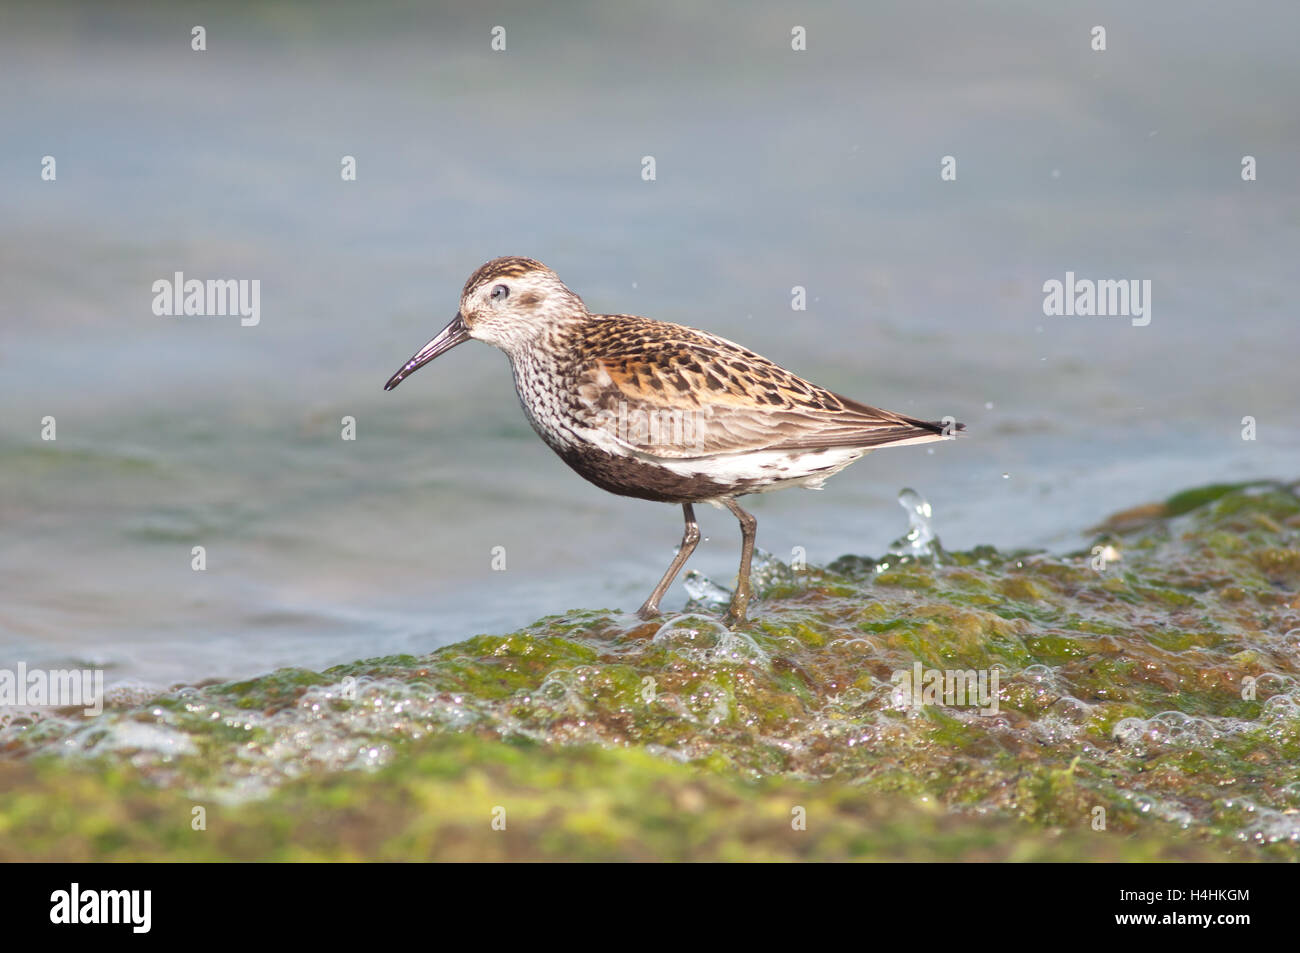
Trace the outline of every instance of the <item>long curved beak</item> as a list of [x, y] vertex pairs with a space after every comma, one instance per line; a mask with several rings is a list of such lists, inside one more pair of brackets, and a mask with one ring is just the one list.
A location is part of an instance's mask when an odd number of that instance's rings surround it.
[[403, 379], [441, 354], [470, 339], [469, 329], [459, 311], [453, 320], [436, 336], [407, 361], [386, 383], [384, 390], [389, 391], [395, 388]]

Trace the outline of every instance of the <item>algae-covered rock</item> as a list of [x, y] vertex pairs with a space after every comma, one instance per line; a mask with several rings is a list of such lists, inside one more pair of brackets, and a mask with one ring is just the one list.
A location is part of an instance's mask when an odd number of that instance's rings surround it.
[[0, 729], [0, 859], [1293, 859], [1300, 848], [1300, 506], [1294, 487], [1256, 483], [1195, 489], [1104, 523], [1089, 548], [1067, 555], [979, 550], [927, 556], [844, 557], [824, 568], [792, 569], [769, 560], [750, 624], [732, 631], [703, 609], [647, 624], [620, 612], [584, 610], [548, 617], [520, 632], [470, 639], [429, 654], [362, 661], [320, 672], [286, 670], [243, 682], [176, 689], [144, 702], [121, 700], [96, 719], [63, 714], [11, 720]]

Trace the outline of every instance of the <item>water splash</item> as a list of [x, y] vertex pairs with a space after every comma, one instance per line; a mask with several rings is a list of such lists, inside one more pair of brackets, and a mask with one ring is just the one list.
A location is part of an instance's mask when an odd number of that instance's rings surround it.
[[[799, 577], [791, 567], [767, 551], [756, 548], [752, 558], [750, 580], [753, 591], [760, 593], [776, 586], [795, 584]], [[718, 584], [702, 573], [691, 569], [685, 575], [683, 585], [691, 604], [714, 610], [724, 610], [730, 603], [733, 591]]]
[[683, 586], [690, 600], [707, 608], [717, 609], [725, 607], [730, 603], [731, 593], [711, 580], [699, 571], [689, 570], [683, 581]]
[[706, 665], [756, 665], [768, 667], [770, 656], [748, 635], [731, 631], [717, 619], [697, 614], [687, 614], [670, 620], [657, 631], [652, 640], [653, 644], [670, 647], [685, 657]]
[[751, 573], [751, 585], [757, 593], [781, 585], [792, 585], [797, 582], [798, 576], [791, 566], [783, 562], [772, 554], [760, 548], [756, 548], [753, 557]]
[[899, 493], [898, 502], [908, 514], [909, 528], [906, 534], [893, 542], [888, 551], [893, 555], [914, 558], [930, 558], [938, 565], [938, 558], [942, 551], [931, 524], [932, 508], [928, 501], [918, 493], [910, 488], [905, 488]]

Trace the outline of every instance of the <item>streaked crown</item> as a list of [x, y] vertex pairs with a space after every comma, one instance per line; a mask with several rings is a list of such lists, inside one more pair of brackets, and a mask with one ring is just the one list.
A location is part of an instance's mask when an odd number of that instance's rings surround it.
[[472, 337], [510, 352], [531, 342], [547, 328], [568, 320], [585, 318], [588, 312], [580, 297], [569, 289], [554, 272], [539, 261], [521, 257], [501, 257], [485, 263], [470, 276], [462, 291], [460, 313]]

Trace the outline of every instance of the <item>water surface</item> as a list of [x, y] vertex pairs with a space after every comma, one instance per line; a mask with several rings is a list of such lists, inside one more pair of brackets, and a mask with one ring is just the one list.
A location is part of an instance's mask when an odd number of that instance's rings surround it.
[[[577, 479], [526, 427], [501, 354], [467, 344], [387, 395], [384, 380], [453, 314], [464, 277], [490, 256], [521, 253], [547, 261], [596, 310], [633, 312], [712, 329], [846, 395], [909, 413], [964, 420], [969, 440], [873, 454], [815, 494], [794, 491], [754, 499], [762, 546], [787, 560], [798, 546], [817, 564], [847, 553], [881, 554], [906, 525], [893, 499], [907, 485], [929, 498], [945, 546], [1072, 546], [1105, 514], [1192, 484], [1295, 474], [1297, 457], [1294, 285], [1298, 225], [1295, 10], [1279, 4], [1190, 9], [1181, 3], [1091, 4], [1085, 13], [1033, 4], [710, 5], [675, 2], [638, 10], [509, 4], [487, 13], [399, 4], [376, 7], [8, 6], [0, 15], [0, 110], [7, 146], [0, 158], [0, 663], [108, 665], [110, 680], [162, 684], [430, 649], [476, 632], [506, 631], [567, 607], [636, 607], [659, 575], [681, 534], [677, 509], [609, 496]], [[154, 316], [151, 283], [174, 274], [262, 281], [262, 322]], [[1152, 322], [1043, 315], [1041, 285], [1065, 274], [1153, 281]], [[739, 536], [730, 515], [707, 510], [694, 566], [725, 584], [733, 576]], [[1108, 25], [1108, 52], [1088, 50], [1092, 23]], [[810, 34], [805, 54], [788, 48], [795, 16]], [[189, 50], [192, 24], [207, 25], [208, 51]], [[1240, 181], [1243, 154], [1258, 157], [1259, 181]], [[489, 29], [507, 26], [508, 51], [490, 52]], [[357, 156], [358, 181], [340, 181], [341, 156]], [[939, 159], [957, 157], [958, 180], [940, 182]], [[791, 311], [792, 286], [808, 288], [808, 310]], [[58, 159], [56, 182], [38, 177], [45, 154]], [[339, 439], [344, 415], [357, 418], [357, 441]], [[190, 570], [193, 546], [207, 548], [207, 571]], [[44, 416], [57, 418], [57, 441], [39, 439]], [[640, 179], [644, 155], [656, 157], [657, 181]], [[1256, 418], [1259, 439], [1242, 441], [1242, 417]], [[506, 572], [492, 571], [494, 548], [505, 547]]]

